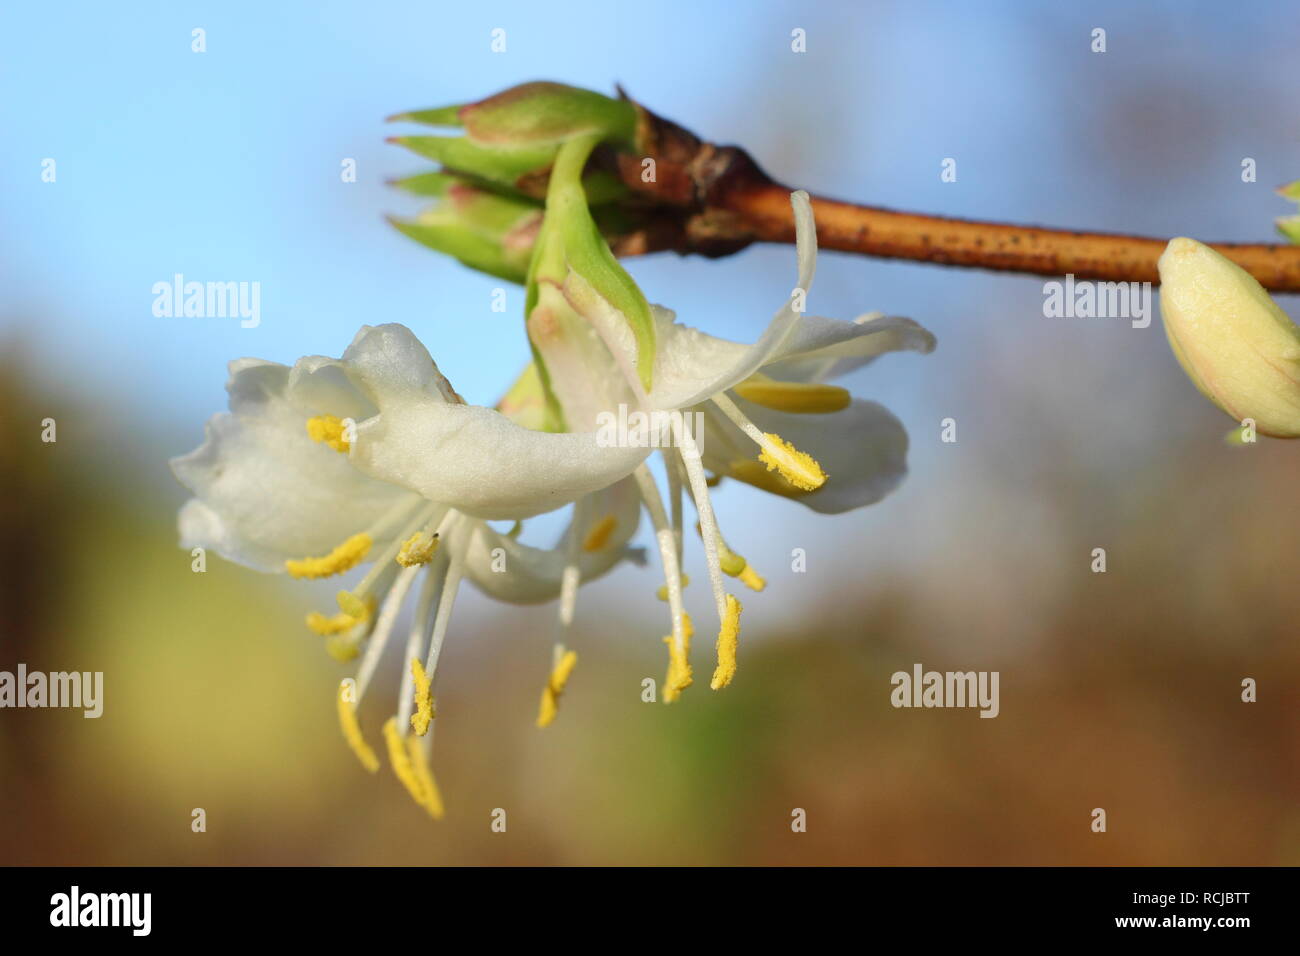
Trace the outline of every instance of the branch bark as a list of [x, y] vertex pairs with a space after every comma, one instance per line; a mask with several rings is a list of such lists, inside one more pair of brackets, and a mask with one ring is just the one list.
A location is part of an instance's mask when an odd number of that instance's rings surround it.
[[[794, 226], [789, 197], [792, 190], [769, 177], [742, 148], [706, 143], [680, 126], [639, 107], [641, 118], [637, 139], [639, 157], [621, 153], [604, 159], [643, 205], [643, 214], [635, 226], [610, 239], [616, 255], [627, 256], [666, 250], [712, 257], [729, 255], [754, 242], [793, 243]], [[870, 256], [1047, 276], [1073, 275], [1081, 280], [1160, 282], [1156, 263], [1168, 240], [1130, 235], [1077, 231], [933, 216], [862, 205], [813, 196], [820, 247]], [[1268, 290], [1281, 293], [1300, 292], [1300, 245], [1211, 243], [1212, 247], [1253, 275]], [[644, 159], [654, 159], [654, 180], [646, 183]]]

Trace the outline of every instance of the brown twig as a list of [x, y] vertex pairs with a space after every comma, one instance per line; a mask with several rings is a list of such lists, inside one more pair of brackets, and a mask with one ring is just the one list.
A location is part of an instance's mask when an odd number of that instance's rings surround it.
[[[741, 148], [710, 145], [679, 126], [642, 109], [637, 145], [640, 156], [619, 154], [605, 159], [650, 211], [639, 226], [611, 240], [617, 255], [634, 255], [663, 250], [713, 257], [730, 254], [754, 242], [790, 243], [795, 239], [789, 188], [772, 180]], [[1168, 240], [1118, 234], [1084, 232], [930, 216], [813, 197], [820, 247], [871, 256], [1051, 276], [1071, 275], [1086, 280], [1160, 282], [1156, 263]], [[1265, 288], [1275, 292], [1300, 292], [1300, 245], [1215, 243], [1211, 246], [1255, 276]], [[653, 181], [645, 181], [644, 158], [655, 159]]]

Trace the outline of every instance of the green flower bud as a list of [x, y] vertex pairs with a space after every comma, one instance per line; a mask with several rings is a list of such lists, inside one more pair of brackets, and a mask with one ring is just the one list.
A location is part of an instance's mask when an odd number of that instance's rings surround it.
[[1258, 433], [1281, 438], [1300, 437], [1300, 331], [1251, 275], [1224, 256], [1190, 238], [1174, 238], [1159, 259], [1161, 282], [1161, 310], [1168, 339], [1177, 359], [1199, 390], [1239, 423], [1251, 418]]
[[[1300, 244], [1300, 214], [1284, 217], [1280, 217], [1275, 220], [1277, 231], [1293, 244]], [[1293, 182], [1277, 188], [1276, 192], [1283, 197], [1293, 201], [1300, 202], [1300, 179]]]
[[516, 283], [524, 282], [542, 217], [542, 207], [529, 201], [487, 191], [443, 173], [427, 173], [393, 184], [419, 195], [439, 196], [441, 201], [423, 210], [414, 220], [388, 220], [402, 233], [473, 268]]
[[517, 86], [475, 103], [397, 114], [389, 120], [414, 122], [426, 125], [463, 127], [464, 137], [421, 136], [394, 137], [390, 140], [459, 173], [540, 195], [540, 191], [527, 189], [528, 180], [545, 176], [562, 144], [577, 137], [595, 136], [600, 140], [630, 149], [635, 133], [638, 112], [631, 102], [552, 82], [534, 82]]
[[599, 139], [597, 133], [569, 141], [559, 150], [548, 188], [545, 218], [528, 272], [525, 310], [530, 319], [539, 303], [544, 285], [553, 295], [562, 294], [563, 308], [574, 312], [595, 328], [608, 328], [622, 322], [634, 338], [636, 372], [645, 390], [651, 387], [656, 343], [654, 319], [645, 295], [619, 263], [591, 213], [582, 178], [583, 167]]

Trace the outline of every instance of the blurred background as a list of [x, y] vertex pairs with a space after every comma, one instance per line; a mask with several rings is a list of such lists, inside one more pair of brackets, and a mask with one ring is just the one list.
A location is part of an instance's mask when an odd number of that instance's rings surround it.
[[[890, 356], [845, 383], [892, 408], [912, 433], [911, 477], [884, 503], [835, 519], [726, 483], [715, 497], [724, 532], [770, 582], [746, 602], [740, 674], [724, 694], [698, 683], [672, 708], [640, 702], [640, 680], [663, 675], [665, 618], [656, 571], [626, 567], [582, 591], [573, 645], [582, 658], [553, 728], [532, 726], [550, 655], [554, 608], [509, 608], [464, 591], [439, 671], [436, 767], [449, 815], [430, 824], [387, 771], [368, 777], [338, 737], [332, 695], [349, 668], [329, 660], [301, 620], [332, 593], [210, 559], [204, 575], [176, 545], [175, 511], [186, 496], [165, 463], [201, 442], [205, 418], [223, 408], [227, 360], [340, 353], [362, 323], [402, 321], [419, 334], [461, 394], [490, 405], [527, 359], [517, 288], [504, 315], [491, 311], [492, 280], [403, 239], [382, 218], [415, 207], [383, 182], [428, 165], [384, 142], [389, 113], [468, 100], [541, 77], [630, 95], [711, 140], [743, 144], [777, 179], [821, 193], [921, 212], [1208, 240], [1270, 241], [1273, 217], [1293, 211], [1271, 189], [1297, 177], [1295, 5], [1095, 2], [1084, 8], [1006, 3], [596, 3], [11, 4], [1, 16], [0, 267], [0, 530], [4, 543], [0, 669], [104, 671], [105, 711], [98, 721], [67, 710], [0, 710], [0, 864], [1300, 864], [1297, 444], [1224, 445], [1229, 423], [1180, 373], [1157, 320], [1044, 319], [1042, 280], [825, 254], [809, 308], [845, 318], [873, 308], [915, 317], [939, 335], [935, 354]], [[717, 262], [661, 256], [627, 263], [649, 297], [713, 334], [751, 340], [786, 296], [795, 271], [790, 248], [763, 246]], [[1001, 671], [1001, 714], [891, 708], [889, 675], [919, 662], [927, 669]], [[173, 277], [261, 282], [262, 323], [152, 316], [152, 284]], [[396, 656], [361, 713], [373, 743], [396, 690]], [[706, 622], [708, 593], [695, 586], [687, 604]], [[1244, 677], [1259, 681], [1258, 703], [1239, 701]], [[1090, 832], [1092, 808], [1107, 809], [1108, 833]], [[39, 441], [43, 418], [58, 420], [57, 444]], [[943, 418], [957, 419], [958, 442], [939, 442]], [[790, 572], [793, 547], [807, 550], [808, 573]], [[496, 807], [508, 810], [507, 834], [488, 829]], [[807, 31], [807, 53], [790, 52], [791, 29]], [[1093, 28], [1107, 30], [1107, 52], [1089, 52]], [[807, 833], [791, 833], [791, 809], [807, 811]], [[1241, 182], [1242, 158], [1256, 160], [1259, 182]], [[939, 182], [945, 157], [957, 159], [957, 182]], [[206, 29], [207, 53], [190, 52], [193, 28]], [[206, 809], [207, 833], [190, 832], [194, 807]], [[1107, 549], [1107, 573], [1089, 571], [1096, 547]], [[506, 29], [506, 53], [489, 51], [495, 27]], [[345, 158], [356, 159], [358, 182], [339, 180]], [[41, 181], [43, 159], [57, 160], [57, 182]], [[686, 570], [704, 582], [696, 541]]]

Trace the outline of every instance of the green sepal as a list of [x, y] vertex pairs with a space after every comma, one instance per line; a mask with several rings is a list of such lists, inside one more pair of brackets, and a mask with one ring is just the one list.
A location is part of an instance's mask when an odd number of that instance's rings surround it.
[[1294, 244], [1300, 244], [1300, 215], [1293, 215], [1286, 217], [1280, 217], [1275, 220], [1276, 230], [1290, 242]]
[[497, 404], [496, 409], [515, 423], [532, 430], [556, 433], [564, 430], [562, 421], [557, 420], [552, 402], [548, 399], [548, 390], [538, 363], [534, 361], [528, 364], [516, 381]]
[[412, 111], [392, 115], [387, 118], [387, 122], [411, 122], [423, 125], [443, 127], [459, 127], [463, 125], [459, 115], [464, 105], [455, 105], [443, 107]]
[[579, 136], [598, 134], [601, 139], [630, 146], [634, 137], [637, 119], [635, 106], [627, 101], [614, 99], [595, 92], [553, 82], [539, 81], [519, 85], [462, 108], [459, 117], [471, 139], [479, 143], [508, 145], [535, 144], [557, 144]]
[[434, 160], [453, 171], [467, 173], [513, 187], [526, 175], [545, 170], [554, 160], [558, 147], [553, 144], [545, 144], [506, 148], [482, 146], [464, 137], [405, 136], [392, 138], [388, 141], [402, 146], [423, 157]]

